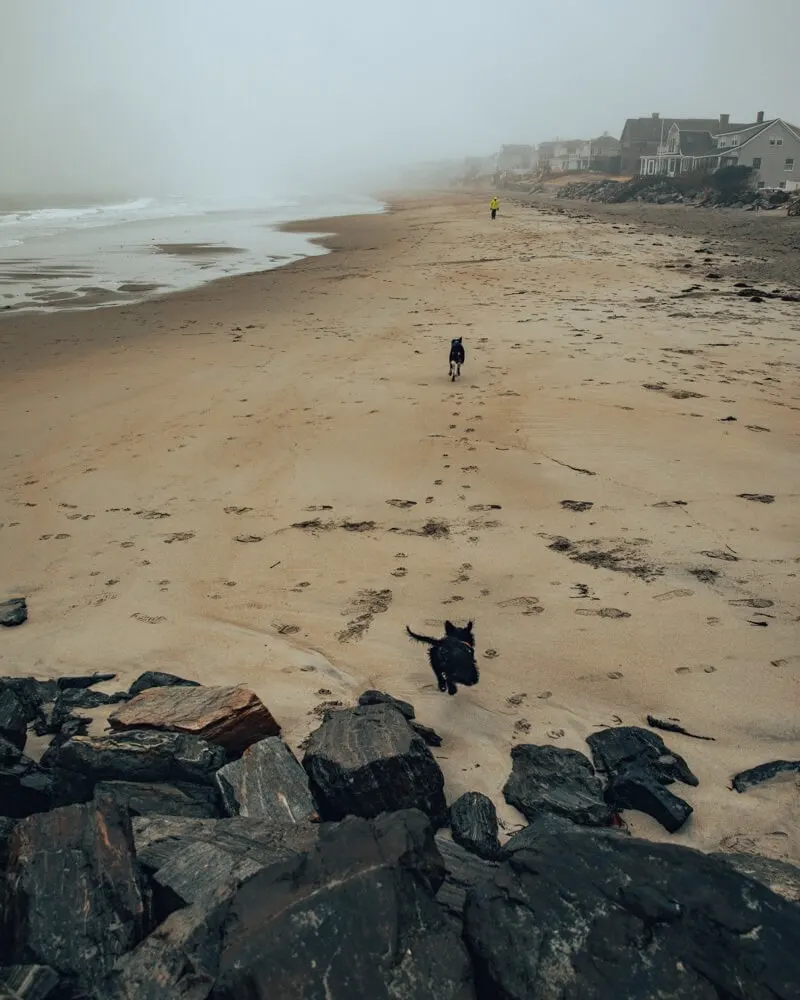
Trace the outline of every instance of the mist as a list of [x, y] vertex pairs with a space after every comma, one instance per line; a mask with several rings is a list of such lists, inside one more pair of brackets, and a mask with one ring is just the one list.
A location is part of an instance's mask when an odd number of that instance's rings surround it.
[[0, 142], [0, 191], [200, 195], [224, 199], [358, 188], [393, 179], [398, 169], [416, 161], [492, 153], [503, 143], [531, 143], [558, 137], [591, 137], [607, 130], [618, 136], [626, 117], [651, 114], [709, 117], [727, 111], [735, 121], [752, 120], [759, 109], [795, 122], [800, 119], [800, 4], [795, 0], [762, 0], [760, 6], [738, 0], [511, 0], [413, 0], [382, 4], [360, 0], [309, 0], [297, 5], [260, 0], [0, 0]]

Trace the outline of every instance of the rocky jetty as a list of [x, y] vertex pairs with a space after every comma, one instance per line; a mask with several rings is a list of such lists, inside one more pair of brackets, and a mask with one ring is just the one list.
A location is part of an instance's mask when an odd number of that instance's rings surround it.
[[[446, 803], [444, 779], [411, 705], [382, 692], [366, 691], [355, 707], [330, 712], [307, 742], [302, 764], [279, 735], [278, 723], [251, 691], [206, 687], [150, 672], [123, 693], [111, 734], [87, 736], [68, 710], [53, 711], [65, 692], [88, 692], [108, 675], [50, 681], [0, 678], [0, 998], [7, 1000], [223, 1000], [271, 996], [289, 1000], [548, 1000], [557, 996], [650, 1000], [657, 995], [685, 1000], [758, 997], [786, 1000], [800, 995], [800, 930], [796, 870], [747, 855], [726, 858], [631, 838], [619, 824], [619, 809], [652, 806], [629, 790], [635, 782], [653, 795], [675, 782], [698, 783], [687, 764], [652, 731], [624, 726], [599, 732], [588, 739], [594, 761], [576, 751], [531, 744], [514, 747], [505, 795], [531, 822], [501, 846], [493, 800], [476, 791]], [[53, 740], [38, 762], [26, 753], [28, 734], [42, 730]], [[82, 703], [108, 704], [83, 694]]]

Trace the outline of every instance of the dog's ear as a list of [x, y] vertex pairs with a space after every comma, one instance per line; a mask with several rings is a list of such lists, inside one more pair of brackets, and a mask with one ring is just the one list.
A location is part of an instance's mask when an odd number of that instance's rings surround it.
[[471, 633], [473, 629], [473, 622], [474, 621], [470, 620], [465, 627], [465, 631], [469, 632]]
[[451, 621], [446, 620], [444, 624], [445, 631], [446, 635], [451, 636], [455, 635], [458, 631]]

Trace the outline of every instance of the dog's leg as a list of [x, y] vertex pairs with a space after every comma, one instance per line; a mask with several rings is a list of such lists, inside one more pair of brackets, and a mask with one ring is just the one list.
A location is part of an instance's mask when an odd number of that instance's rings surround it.
[[457, 689], [456, 685], [450, 677], [446, 675], [446, 688], [448, 695], [452, 696], [457, 694]]
[[437, 654], [438, 650], [436, 648], [432, 648], [429, 652], [430, 663], [436, 677], [439, 690], [443, 692], [447, 689], [447, 682], [444, 674], [439, 665]]

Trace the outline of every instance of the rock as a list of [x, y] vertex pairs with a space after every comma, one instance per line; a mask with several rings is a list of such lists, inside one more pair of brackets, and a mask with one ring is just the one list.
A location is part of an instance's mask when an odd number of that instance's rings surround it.
[[20, 750], [24, 749], [27, 736], [27, 726], [30, 719], [29, 713], [17, 694], [10, 688], [0, 689], [0, 737], [17, 746]]
[[44, 768], [20, 752], [18, 747], [0, 738], [0, 816], [18, 819], [49, 810], [55, 807], [88, 800], [91, 796], [91, 786], [79, 775]]
[[227, 914], [227, 907], [234, 892], [233, 888], [221, 886], [198, 902], [171, 914], [134, 950], [120, 959], [104, 988], [101, 1000], [206, 1000], [212, 990], [218, 969], [223, 924]]
[[215, 776], [226, 812], [230, 817], [238, 815], [263, 818], [275, 822], [295, 823], [318, 819], [317, 810], [309, 789], [308, 778], [303, 768], [280, 738], [270, 737], [249, 747], [241, 758], [221, 768]]
[[800, 909], [718, 860], [685, 847], [582, 831], [545, 835], [499, 868], [491, 882], [479, 884], [468, 892], [464, 913], [464, 939], [473, 959], [479, 999], [548, 1000], [554, 997], [603, 999], [668, 997], [672, 1000], [718, 1000], [722, 997], [786, 999], [797, 997], [800, 980]]
[[111, 803], [104, 802], [70, 806], [18, 821], [11, 838], [7, 880], [8, 910], [11, 924], [9, 948], [13, 964], [47, 964], [89, 993], [110, 971], [117, 958], [135, 946], [144, 935], [145, 906], [137, 871], [130, 822], [126, 814]]
[[442, 866], [427, 819], [417, 811], [391, 813], [369, 821], [354, 817], [322, 830], [319, 841], [305, 856], [264, 870], [240, 887], [229, 907], [213, 1000], [238, 1000], [245, 997], [274, 997], [283, 1000], [355, 1000], [472, 1000], [474, 995], [468, 958], [455, 930], [431, 895], [441, 882]]
[[800, 902], [800, 867], [789, 862], [744, 852], [740, 853], [714, 852], [711, 856], [717, 858], [730, 865], [737, 871], [758, 881], [775, 893], [790, 901]]
[[[9, 842], [16, 820], [8, 817], [0, 816], [0, 873], [6, 870], [8, 859]], [[2, 953], [2, 949], [0, 949], [0, 956]]]
[[604, 772], [609, 778], [619, 775], [632, 766], [649, 773], [661, 784], [669, 784], [677, 780], [695, 787], [699, 781], [689, 768], [684, 759], [670, 750], [659, 735], [641, 727], [621, 726], [601, 730], [590, 735], [587, 739], [598, 771]]
[[32, 677], [1, 677], [0, 682], [0, 691], [12, 690], [24, 706], [30, 722], [37, 717], [39, 709], [46, 702], [53, 701], [57, 693], [57, 686], [55, 681], [38, 681]]
[[156, 687], [165, 687], [176, 686], [191, 687], [200, 686], [197, 681], [188, 680], [172, 674], [155, 671], [145, 671], [130, 685], [129, 692], [131, 696], [139, 695], [142, 691]]
[[96, 684], [114, 680], [116, 677], [116, 673], [102, 673], [96, 672], [91, 675], [81, 675], [60, 677], [56, 680], [56, 684], [59, 690], [84, 689], [91, 687]]
[[462, 847], [487, 860], [492, 860], [498, 857], [500, 850], [497, 815], [494, 803], [484, 794], [477, 792], [467, 792], [460, 796], [450, 807], [450, 824], [453, 841]]
[[608, 802], [617, 810], [633, 809], [650, 815], [672, 834], [682, 827], [693, 811], [691, 805], [681, 798], [675, 795], [655, 779], [651, 771], [647, 771], [632, 766], [611, 779], [606, 789], [605, 795]]
[[152, 877], [159, 912], [165, 915], [180, 906], [195, 902], [227, 885], [236, 885], [267, 866], [305, 852], [314, 842], [318, 834], [318, 824], [270, 824], [259, 818], [240, 817], [218, 820], [204, 820], [164, 816], [149, 816], [133, 819], [134, 841], [139, 862]]
[[66, 688], [61, 690], [56, 700], [55, 705], [57, 712], [65, 716], [74, 708], [92, 709], [129, 700], [129, 695], [124, 692], [110, 694], [81, 687], [75, 688]]
[[434, 730], [415, 721], [409, 723], [410, 728], [425, 741], [428, 746], [437, 747], [442, 746], [442, 737]]
[[792, 761], [778, 760], [762, 764], [738, 773], [732, 778], [732, 786], [739, 793], [764, 781], [772, 779], [780, 773], [790, 772], [800, 772], [800, 761]]
[[14, 598], [0, 603], [0, 625], [7, 627], [13, 627], [21, 625], [26, 621], [28, 616], [26, 602], [24, 598]]
[[367, 690], [358, 698], [358, 704], [362, 706], [380, 704], [388, 704], [393, 706], [409, 721], [415, 720], [415, 711], [413, 706], [408, 702], [397, 699], [389, 694], [375, 690]]
[[109, 716], [109, 724], [113, 730], [149, 729], [188, 734], [221, 746], [231, 755], [237, 755], [254, 743], [267, 737], [280, 735], [280, 728], [267, 709], [254, 693], [242, 687], [169, 686], [148, 688]]
[[498, 863], [485, 860], [454, 842], [450, 834], [443, 830], [436, 834], [435, 841], [444, 862], [446, 871], [444, 880], [436, 895], [436, 900], [444, 909], [450, 918], [460, 924], [463, 918], [463, 910], [467, 892], [471, 888], [481, 882], [491, 879], [498, 867]]
[[60, 977], [51, 967], [40, 965], [19, 965], [0, 968], [0, 985], [5, 987], [21, 1000], [61, 1000], [56, 992], [60, 982]]
[[69, 706], [59, 698], [51, 705], [44, 705], [40, 708], [33, 727], [36, 734], [40, 736], [55, 734], [61, 735], [64, 739], [78, 735], [86, 735], [86, 731], [91, 721], [90, 717], [74, 715]]
[[127, 782], [122, 781], [101, 781], [94, 786], [94, 798], [108, 797], [119, 806], [127, 809], [132, 816], [152, 815], [177, 816], [194, 818], [217, 819], [223, 814], [217, 791], [209, 786], [179, 782], [167, 783]]
[[422, 738], [412, 731], [401, 713], [389, 705], [378, 704], [333, 712], [309, 738], [303, 762], [310, 779], [311, 790], [324, 820], [338, 820], [348, 815], [370, 818], [381, 813], [418, 807], [429, 816], [436, 827], [446, 824], [447, 815], [442, 772]]
[[590, 760], [577, 751], [550, 746], [538, 746], [530, 744], [520, 744], [512, 748], [512, 772], [503, 790], [506, 801], [518, 809], [531, 822], [543, 813], [550, 813], [567, 818], [576, 823], [592, 826], [606, 826], [611, 822], [612, 809], [604, 800], [600, 781], [595, 777]]
[[121, 780], [147, 782], [176, 781], [213, 785], [214, 774], [227, 760], [221, 747], [212, 744], [199, 737], [176, 732], [166, 732], [133, 730], [105, 736], [77, 736], [55, 747], [51, 745], [42, 757], [42, 764], [78, 773], [94, 783], [101, 780]]

